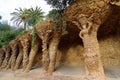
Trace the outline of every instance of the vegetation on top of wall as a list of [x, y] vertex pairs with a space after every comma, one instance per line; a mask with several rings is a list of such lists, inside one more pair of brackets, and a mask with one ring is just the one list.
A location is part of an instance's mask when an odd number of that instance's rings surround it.
[[57, 8], [59, 10], [63, 10], [67, 7], [72, 3], [77, 0], [44, 0], [54, 8]]
[[53, 31], [54, 30], [58, 30], [62, 31], [62, 33], [63, 35], [67, 33], [66, 28], [66, 17], [62, 15], [63, 14], [59, 11], [61, 10], [53, 9], [50, 11], [49, 10], [49, 15], [48, 13], [47, 18], [52, 18], [54, 23]]

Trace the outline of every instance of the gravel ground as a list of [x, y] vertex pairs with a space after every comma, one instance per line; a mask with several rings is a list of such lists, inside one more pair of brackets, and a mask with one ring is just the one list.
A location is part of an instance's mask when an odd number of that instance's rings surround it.
[[[72, 67], [66, 67], [64, 66], [59, 68], [54, 72], [53, 76], [46, 76], [41, 73], [42, 72], [42, 68], [38, 68], [34, 69], [27, 73], [22, 72], [22, 69], [20, 69], [16, 71], [12, 71], [8, 70], [9, 71], [4, 71], [0, 72], [0, 80], [84, 80], [82, 79], [83, 75], [84, 73], [85, 75], [85, 71], [84, 68]], [[108, 67], [110, 68], [105, 68], [105, 73], [107, 77], [107, 80], [120, 80], [120, 67]], [[84, 79], [87, 80], [89, 79]]]

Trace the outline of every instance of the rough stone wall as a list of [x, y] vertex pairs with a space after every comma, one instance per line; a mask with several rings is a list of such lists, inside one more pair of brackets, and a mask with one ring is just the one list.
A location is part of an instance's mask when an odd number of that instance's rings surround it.
[[[67, 27], [68, 33], [69, 34], [63, 35], [59, 45], [59, 50], [57, 52], [57, 59], [56, 66], [66, 65], [67, 66], [83, 66], [83, 55], [84, 51], [82, 41], [79, 37], [78, 33], [79, 31], [76, 26], [75, 28], [73, 24], [73, 26], [69, 26], [70, 25], [72, 24], [68, 24], [69, 27], [68, 29]], [[102, 61], [105, 67], [111, 66], [115, 66], [120, 65], [120, 48], [119, 50], [120, 46], [120, 25], [118, 24], [114, 21], [113, 24], [115, 25], [110, 25], [115, 27], [113, 28], [108, 28], [110, 29], [110, 32], [105, 34], [101, 31], [98, 32], [100, 32], [98, 38], [100, 46], [100, 50], [102, 58]], [[41, 65], [41, 56], [42, 52], [40, 50], [38, 54], [37, 53], [37, 57], [35, 61], [36, 62], [38, 62], [37, 65]], [[106, 24], [103, 25], [111, 24], [111, 19], [110, 21], [109, 19], [110, 22], [109, 22]], [[109, 27], [109, 25], [107, 26]]]
[[106, 18], [111, 12], [109, 11], [111, 11], [110, 8], [110, 3], [109, 5], [110, 0], [76, 0], [76, 3], [74, 3], [66, 9], [65, 8], [64, 14], [68, 19], [69, 20], [75, 20], [78, 16], [80, 14], [84, 14], [88, 16], [90, 16], [95, 13], [96, 14], [97, 12], [98, 16], [99, 14], [102, 21], [103, 23]]
[[[102, 57], [102, 60], [105, 67], [110, 66], [115, 66], [120, 65], [120, 48], [119, 50], [120, 46], [120, 37], [117, 37], [113, 35], [114, 36], [110, 36], [105, 39], [99, 40], [100, 45], [100, 49]], [[83, 66], [83, 59], [84, 61], [83, 57], [83, 53], [84, 53], [83, 47], [82, 45], [78, 43], [79, 44], [73, 43], [67, 43], [72, 45], [68, 46], [70, 47], [65, 46], [60, 49], [59, 49], [57, 53], [58, 53], [57, 60], [57, 66], [59, 63], [69, 66]], [[65, 43], [64, 45], [66, 45]]]
[[[82, 40], [78, 37], [79, 30], [75, 25], [70, 22], [72, 20], [76, 20], [74, 19], [78, 16], [76, 15], [81, 13], [91, 16], [92, 13], [96, 13], [96, 12], [100, 14], [102, 16], [100, 17], [103, 22], [98, 31], [98, 37], [100, 45], [100, 49], [102, 57], [102, 59], [104, 66], [111, 66], [111, 63], [113, 66], [120, 65], [120, 29], [120, 7], [114, 6], [116, 5], [110, 6], [109, 1], [110, 0], [77, 0], [78, 2], [79, 3], [74, 3], [74, 6], [73, 4], [65, 10], [64, 15], [68, 16], [67, 17], [70, 21], [67, 22], [67, 28], [68, 34], [64, 35], [61, 40], [59, 45], [59, 49], [57, 53], [57, 66], [61, 65], [74, 66], [83, 66], [83, 56], [82, 56], [84, 52], [83, 47]], [[44, 26], [42, 27], [36, 27], [38, 35], [38, 36], [42, 36], [39, 33], [45, 32], [46, 29], [51, 29], [52, 27], [51, 23], [50, 21], [46, 21], [44, 22], [37, 25], [39, 25]], [[18, 39], [22, 41], [27, 41], [31, 42], [31, 31], [23, 35]], [[34, 62], [38, 65], [41, 65], [41, 61], [42, 49], [40, 48]], [[26, 43], [22, 45], [24, 46], [28, 43]], [[108, 3], [103, 3], [106, 1]], [[99, 8], [102, 7], [103, 7], [103, 9]], [[101, 12], [102, 10], [103, 12], [103, 13]], [[47, 26], [47, 27], [43, 27], [45, 26]], [[84, 5], [87, 4], [89, 5]], [[28, 47], [30, 47], [29, 45]], [[109, 7], [106, 7], [107, 6]], [[105, 14], [106, 13], [108, 14]]]

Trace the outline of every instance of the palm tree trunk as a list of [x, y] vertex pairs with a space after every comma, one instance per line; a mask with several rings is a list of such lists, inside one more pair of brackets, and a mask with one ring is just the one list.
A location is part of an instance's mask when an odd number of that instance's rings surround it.
[[24, 30], [27, 30], [27, 23], [25, 19], [24, 22]]
[[49, 69], [48, 70], [51, 75], [52, 73], [55, 69], [56, 57], [56, 55], [58, 47], [60, 40], [61, 36], [61, 32], [59, 31], [55, 31], [53, 34], [53, 36], [49, 45], [49, 54], [50, 58]]

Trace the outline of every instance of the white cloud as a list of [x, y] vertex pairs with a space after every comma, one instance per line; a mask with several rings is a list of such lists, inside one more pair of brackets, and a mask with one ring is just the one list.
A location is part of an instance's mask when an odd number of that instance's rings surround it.
[[7, 20], [5, 19], [10, 20], [11, 17], [10, 14], [11, 13], [15, 11], [15, 8], [20, 8], [18, 7], [25, 8], [36, 7], [37, 6], [41, 7], [44, 13], [45, 11], [46, 15], [50, 9], [51, 11], [52, 7], [51, 9], [49, 4], [48, 6], [47, 3], [43, 0], [0, 0], [0, 14], [4, 20]]

